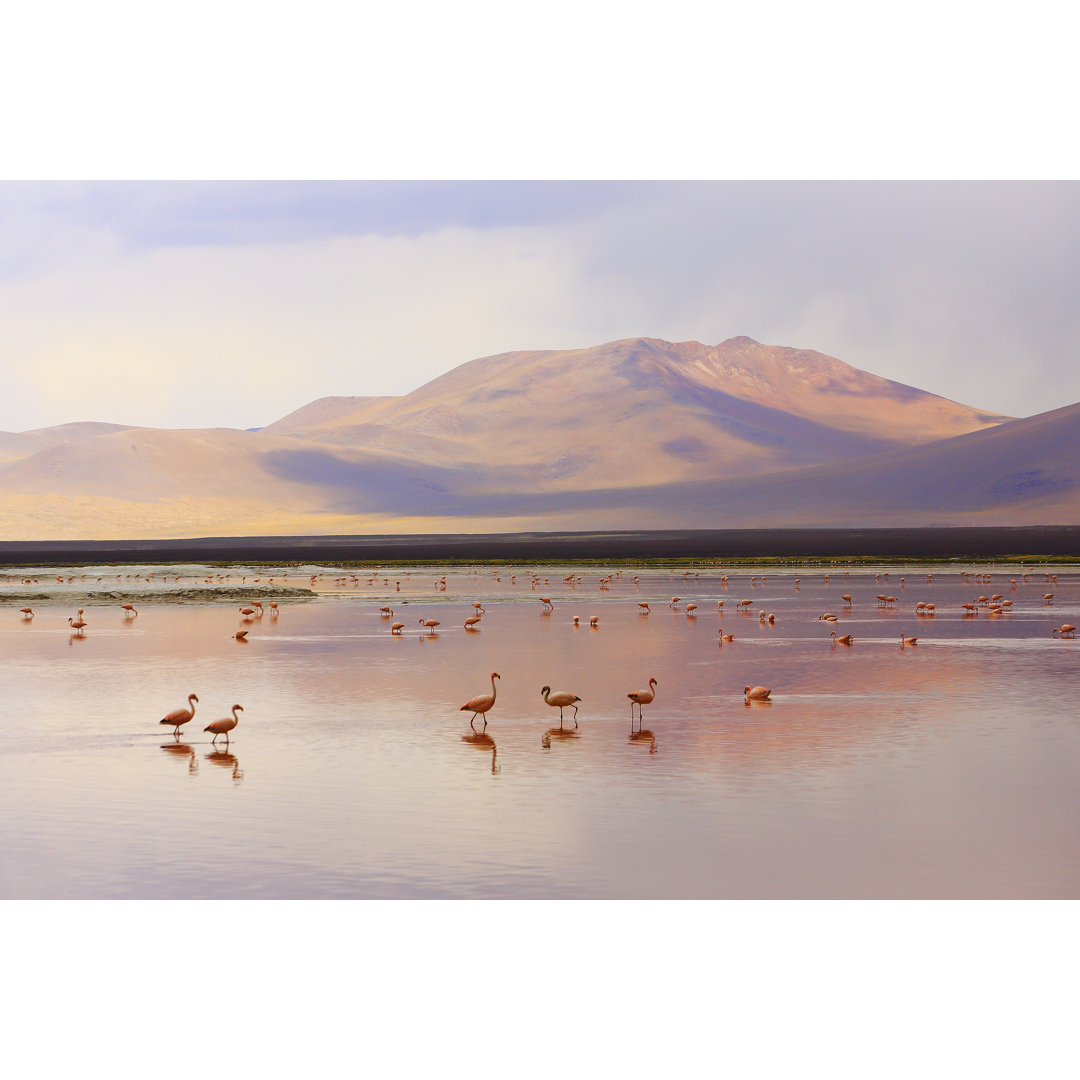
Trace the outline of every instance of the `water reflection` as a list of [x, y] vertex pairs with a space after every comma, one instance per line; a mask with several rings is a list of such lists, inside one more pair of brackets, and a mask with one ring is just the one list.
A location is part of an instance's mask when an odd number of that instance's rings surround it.
[[542, 737], [541, 744], [544, 749], [550, 749], [552, 745], [552, 740], [564, 741], [576, 739], [580, 738], [580, 732], [575, 729], [570, 729], [558, 727], [547, 730]]
[[188, 766], [189, 773], [196, 773], [199, 769], [194, 747], [189, 744], [175, 741], [170, 743], [162, 744], [159, 748], [168, 754], [178, 758], [186, 758]]
[[462, 741], [482, 750], [491, 750], [491, 772], [493, 775], [501, 772], [501, 766], [497, 765], [496, 759], [497, 755], [497, 747], [495, 741], [491, 735], [484, 733], [479, 733], [475, 732], [468, 735], [461, 736]]
[[244, 774], [239, 765], [237, 757], [232, 752], [216, 750], [208, 752], [204, 756], [207, 761], [220, 767], [232, 769], [232, 779], [238, 782], [243, 780]]
[[649, 729], [640, 729], [636, 730], [632, 730], [629, 736], [629, 741], [634, 743], [649, 744], [649, 753], [657, 753], [657, 746], [656, 737], [653, 731]]

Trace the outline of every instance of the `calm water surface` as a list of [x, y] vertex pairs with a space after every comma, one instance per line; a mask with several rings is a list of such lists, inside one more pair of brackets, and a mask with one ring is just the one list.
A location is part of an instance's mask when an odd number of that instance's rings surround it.
[[[9, 570], [0, 584], [0, 680], [5, 702], [0, 770], [0, 895], [6, 898], [1073, 897], [1080, 896], [1080, 640], [1054, 640], [1050, 628], [1080, 621], [1080, 575], [993, 568], [990, 584], [912, 565], [847, 573], [802, 567], [752, 582], [753, 569], [680, 573], [627, 569], [601, 590], [602, 569], [544, 568], [534, 590], [529, 574], [436, 568], [335, 582], [332, 571], [316, 581], [311, 600], [280, 600], [281, 616], [253, 621], [248, 643], [235, 642], [238, 602], [140, 603], [134, 620], [94, 591], [118, 587], [114, 567], [59, 585], [55, 571]], [[489, 690], [492, 671], [502, 675], [485, 736], [474, 737], [461, 703]], [[632, 734], [628, 694], [653, 676], [659, 683], [640, 735]], [[582, 697], [576, 729], [540, 698], [544, 684]], [[236, 703], [245, 708], [227, 749], [201, 729]], [[196, 717], [176, 739], [156, 721], [197, 693]], [[960, 605], [997, 592], [1014, 603], [1010, 614], [964, 616]], [[28, 575], [53, 584], [29, 623], [19, 615]], [[66, 622], [88, 591], [85, 638], [73, 637]], [[745, 684], [771, 686], [772, 703], [745, 705]], [[475, 599], [487, 608], [477, 633], [462, 629]], [[829, 629], [856, 637], [853, 648], [833, 647]], [[202, 582], [205, 569], [178, 566], [168, 572]], [[913, 614], [919, 600], [937, 605], [932, 619]], [[307, 587], [309, 569], [293, 571], [287, 584]], [[877, 593], [898, 596], [896, 608], [878, 606]], [[442, 623], [432, 636], [417, 624], [429, 617]], [[900, 648], [900, 632], [920, 637], [918, 646]], [[841, 616], [835, 627], [817, 619], [826, 610]], [[561, 579], [573, 570], [584, 579], [574, 588]], [[719, 625], [735, 642], [718, 647]]]

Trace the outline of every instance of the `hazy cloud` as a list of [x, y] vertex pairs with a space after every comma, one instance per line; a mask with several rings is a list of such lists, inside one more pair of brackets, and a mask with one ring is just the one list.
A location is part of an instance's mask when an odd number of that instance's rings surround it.
[[404, 393], [467, 359], [513, 349], [565, 348], [639, 335], [714, 343], [742, 333], [766, 342], [821, 350], [864, 369], [987, 409], [1023, 416], [1080, 400], [1080, 319], [1074, 297], [1080, 292], [1080, 186], [1075, 183], [541, 182], [0, 184], [0, 318], [5, 329], [1, 357], [7, 391], [0, 403], [0, 429], [16, 430], [85, 418], [176, 427], [262, 425], [320, 395]]

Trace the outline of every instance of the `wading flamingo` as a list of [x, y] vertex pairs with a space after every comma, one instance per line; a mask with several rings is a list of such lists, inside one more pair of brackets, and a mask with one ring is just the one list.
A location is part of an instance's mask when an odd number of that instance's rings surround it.
[[771, 689], [758, 686], [753, 687], [747, 686], [744, 689], [744, 700], [748, 702], [751, 701], [765, 701], [769, 700], [771, 693]]
[[542, 696], [547, 704], [552, 707], [558, 707], [560, 711], [560, 729], [563, 722], [563, 708], [568, 707], [574, 708], [574, 718], [575, 728], [578, 728], [577, 715], [578, 709], [575, 703], [581, 701], [580, 697], [569, 692], [563, 691], [552, 693], [550, 686], [544, 686], [541, 691]]
[[831, 636], [835, 644], [850, 646], [854, 644], [854, 637], [850, 634], [843, 635], [838, 637], [835, 631], [831, 631]]
[[465, 619], [464, 624], [464, 628], [469, 631], [477, 630], [477, 625], [481, 620], [481, 615], [474, 615]]
[[719, 634], [721, 648], [725, 642], [731, 643], [736, 636], [732, 634], [724, 634], [721, 626], [718, 630]]
[[641, 706], [644, 704], [650, 704], [654, 701], [655, 693], [654, 687], [658, 685], [658, 681], [654, 678], [649, 679], [648, 689], [634, 692], [627, 694], [627, 696], [631, 701], [631, 717], [633, 722], [634, 704], [637, 703], [638, 707], [638, 717], [640, 722], [641, 716]]
[[249, 631], [247, 630], [238, 630], [235, 634], [235, 640], [239, 642], [246, 642]]
[[1053, 629], [1052, 636], [1056, 636], [1058, 635], [1071, 637], [1075, 635], [1076, 626], [1069, 624], [1063, 624], [1062, 626]]
[[88, 624], [81, 618], [81, 610], [80, 613], [80, 617], [76, 619], [69, 618], [68, 620], [69, 624], [75, 631], [77, 635], [82, 635], [85, 628]]
[[392, 624], [391, 631], [391, 635], [399, 635], [404, 627], [404, 623], [400, 622], [396, 622]]
[[240, 718], [236, 716], [237, 711], [243, 711], [243, 707], [235, 703], [232, 707], [232, 716], [213, 721], [203, 729], [206, 732], [211, 732], [214, 736], [211, 744], [216, 744], [216, 738], [224, 733], [227, 747], [229, 743], [229, 732], [236, 728]]
[[429, 620], [419, 619], [418, 623], [428, 629], [431, 635], [434, 635], [436, 629], [441, 623], [437, 620], [427, 619]]
[[195, 712], [194, 702], [198, 702], [198, 696], [190, 693], [188, 697], [189, 709], [180, 708], [169, 713], [158, 722], [162, 725], [174, 726], [174, 735], [179, 736], [179, 730], [182, 725], [192, 720]]
[[901, 633], [900, 641], [901, 647], [909, 645], [916, 645], [918, 641], [918, 637], [906, 637]]
[[32, 609], [28, 607], [25, 607], [20, 610], [25, 621], [31, 620], [34, 616], [34, 613]]
[[125, 613], [125, 618], [136, 617], [138, 613], [132, 604], [129, 603], [123, 604], [121, 606]]
[[484, 726], [486, 730], [486, 714], [494, 705], [496, 698], [495, 680], [502, 677], [496, 672], [492, 672], [491, 678], [492, 691], [490, 695], [480, 695], [471, 699], [461, 706], [459, 711], [471, 711], [470, 726], [475, 732], [474, 721], [476, 715], [482, 715], [484, 719]]

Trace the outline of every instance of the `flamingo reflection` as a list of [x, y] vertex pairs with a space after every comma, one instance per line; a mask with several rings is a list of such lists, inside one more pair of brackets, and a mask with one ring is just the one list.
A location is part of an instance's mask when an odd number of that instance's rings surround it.
[[563, 740], [567, 740], [579, 738], [581, 733], [576, 729], [568, 729], [561, 727], [553, 727], [544, 733], [541, 741], [543, 749], [550, 749], [552, 744], [552, 739]]
[[189, 773], [194, 773], [198, 771], [198, 763], [194, 748], [190, 744], [174, 741], [175, 742], [163, 744], [159, 747], [168, 754], [179, 757], [186, 757], [188, 766]]
[[462, 741], [483, 750], [490, 749], [492, 754], [491, 761], [491, 771], [493, 775], [501, 771], [501, 766], [496, 764], [497, 748], [496, 743], [492, 736], [482, 732], [475, 732], [468, 735], [461, 735]]
[[629, 734], [629, 741], [636, 743], [649, 743], [649, 753], [654, 754], [658, 752], [655, 734], [649, 729], [639, 729]]
[[214, 750], [205, 754], [205, 759], [214, 764], [226, 768], [232, 768], [232, 779], [238, 782], [243, 781], [244, 773], [240, 768], [237, 757], [230, 752], [226, 751]]

